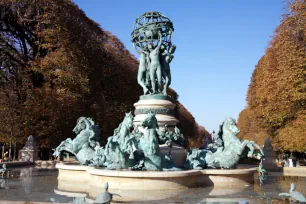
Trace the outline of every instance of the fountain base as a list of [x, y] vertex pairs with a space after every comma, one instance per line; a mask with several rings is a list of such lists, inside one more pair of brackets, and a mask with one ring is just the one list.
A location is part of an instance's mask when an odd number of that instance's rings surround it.
[[125, 190], [170, 190], [202, 187], [217, 186], [227, 187], [234, 186], [242, 186], [249, 185], [254, 183], [254, 173], [256, 172], [256, 168], [246, 169], [233, 169], [229, 170], [213, 169], [199, 170], [177, 171], [140, 171], [118, 170], [99, 169], [94, 167], [64, 164], [57, 164], [56, 167], [59, 171], [58, 180], [67, 181], [74, 181], [83, 182], [90, 186], [103, 188], [105, 182], [109, 182], [110, 189]]

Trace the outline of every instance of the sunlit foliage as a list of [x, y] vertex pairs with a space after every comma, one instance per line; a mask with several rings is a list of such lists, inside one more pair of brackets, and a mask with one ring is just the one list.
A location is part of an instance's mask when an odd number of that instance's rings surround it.
[[264, 137], [270, 135], [275, 147], [280, 150], [301, 151], [306, 151], [306, 0], [295, 0], [289, 2], [288, 7], [279, 26], [276, 28], [275, 33], [264, 55], [259, 61], [252, 76], [247, 95], [247, 108], [241, 112], [238, 123], [242, 131], [241, 137], [246, 138], [256, 138], [262, 142]]
[[[13, 140], [21, 143], [31, 134], [35, 136], [41, 146], [54, 147], [65, 138], [74, 136], [72, 130], [78, 117], [83, 116], [92, 117], [100, 127], [104, 140], [113, 133], [113, 129], [119, 125], [125, 113], [133, 110], [133, 105], [141, 94], [141, 90], [136, 81], [138, 63], [134, 56], [130, 54], [121, 41], [115, 36], [101, 28], [97, 23], [91, 20], [70, 0], [0, 0], [0, 142], [7, 142], [9, 137], [13, 136]], [[193, 140], [198, 141], [205, 135], [189, 134], [192, 128], [198, 128], [191, 114], [185, 108], [179, 108], [179, 116], [182, 120], [182, 131]], [[173, 90], [172, 96], [177, 95]], [[192, 122], [192, 126], [185, 125]]]

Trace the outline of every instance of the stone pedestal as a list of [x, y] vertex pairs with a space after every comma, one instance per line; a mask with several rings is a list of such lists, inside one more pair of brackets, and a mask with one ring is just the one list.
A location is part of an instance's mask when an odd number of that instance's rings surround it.
[[[110, 187], [109, 191], [116, 193], [116, 190], [136, 190], [138, 194], [141, 191], [147, 191], [149, 194], [157, 190], [174, 190], [176, 191], [181, 189], [205, 187], [220, 187], [228, 189], [238, 189], [247, 185], [248, 186], [254, 183], [254, 173], [256, 172], [256, 168], [246, 169], [231, 169], [227, 170], [215, 169], [176, 171], [140, 171], [118, 170], [110, 170], [101, 168], [97, 168], [85, 166], [66, 164], [56, 164], [56, 168], [59, 170], [58, 177], [58, 189], [62, 190], [78, 192], [84, 192], [93, 190], [95, 188], [100, 188], [99, 193], [107, 181]], [[97, 196], [89, 192], [88, 192], [93, 197]], [[120, 194], [125, 200], [127, 197]], [[83, 188], [87, 186], [87, 191]], [[156, 197], [151, 199], [156, 201]], [[136, 201], [136, 199], [131, 201]]]
[[176, 125], [179, 121], [174, 117], [174, 109], [177, 105], [168, 100], [164, 99], [141, 99], [136, 103], [134, 104], [135, 108], [135, 112], [134, 125], [135, 127], [139, 127], [146, 116], [149, 112], [152, 112], [156, 114], [156, 118], [158, 122], [159, 128], [161, 128], [162, 129], [166, 124], [170, 130], [173, 130]]
[[26, 161], [34, 162], [39, 159], [38, 156], [39, 150], [34, 140], [34, 138], [32, 135], [28, 137], [28, 140], [22, 150], [20, 150], [20, 161], [23, 161], [28, 162]]
[[273, 148], [271, 142], [269, 138], [268, 137], [265, 141], [263, 151], [264, 151], [265, 159], [264, 161], [263, 159], [263, 166], [266, 170], [271, 171], [277, 171], [278, 169], [278, 168], [275, 162], [276, 162], [276, 154], [273, 150]]
[[[170, 131], [174, 131], [175, 127], [179, 121], [174, 117], [174, 111], [176, 104], [170, 101], [168, 96], [156, 94], [157, 95], [147, 95], [141, 96], [139, 101], [134, 104], [135, 108], [134, 127], [136, 127], [141, 131], [139, 132], [144, 132], [144, 130], [141, 126], [141, 122], [145, 119], [147, 114], [150, 112], [156, 113], [156, 118], [158, 122], [159, 129], [162, 130], [164, 129], [165, 125], [167, 125], [167, 127]], [[174, 164], [178, 167], [183, 167], [184, 163], [186, 159], [187, 153], [183, 147], [176, 145], [171, 148], [171, 154]], [[165, 145], [160, 145], [160, 150], [164, 155], [170, 151], [169, 147]]]

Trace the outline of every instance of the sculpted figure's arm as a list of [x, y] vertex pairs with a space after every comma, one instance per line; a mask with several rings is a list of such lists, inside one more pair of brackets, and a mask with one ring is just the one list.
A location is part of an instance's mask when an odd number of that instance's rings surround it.
[[134, 43], [133, 42], [133, 46], [135, 50], [139, 55], [143, 54], [148, 55], [149, 53], [141, 49], [140, 52], [136, 47]]
[[175, 50], [176, 50], [176, 46], [174, 45], [172, 45], [169, 50], [170, 53], [173, 54], [174, 54]]
[[159, 42], [156, 48], [156, 50], [159, 50], [162, 44], [162, 34], [160, 30], [159, 29], [158, 35], [159, 33]]
[[140, 55], [141, 53], [136, 47], [134, 42], [133, 44], [133, 47], [136, 52]]
[[165, 49], [162, 54], [162, 56], [167, 56], [172, 55], [168, 52], [169, 51]]
[[143, 50], [140, 51], [147, 56], [149, 55], [149, 52], [147, 52]]
[[171, 55], [166, 57], [166, 62], [170, 64], [174, 57], [175, 56]]

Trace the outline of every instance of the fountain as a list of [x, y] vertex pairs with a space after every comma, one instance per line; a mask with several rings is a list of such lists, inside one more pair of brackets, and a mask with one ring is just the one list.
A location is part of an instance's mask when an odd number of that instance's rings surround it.
[[39, 150], [37, 146], [33, 136], [31, 135], [30, 135], [25, 145], [21, 151], [20, 149], [20, 161], [27, 162], [36, 162], [34, 161], [38, 160], [38, 154]]
[[[95, 187], [102, 188], [105, 182], [109, 182], [111, 190], [120, 191], [121, 199], [136, 200], [141, 199], [141, 193], [133, 194], [127, 193], [132, 190], [159, 190], [176, 191], [168, 195], [174, 196], [188, 188], [206, 187], [213, 186], [223, 188], [234, 186], [238, 189], [254, 183], [254, 174], [257, 168], [243, 169], [235, 169], [244, 152], [246, 152], [248, 157], [260, 160], [264, 159], [264, 154], [259, 145], [252, 141], [242, 141], [236, 136], [239, 132], [234, 119], [228, 118], [221, 124], [219, 130], [213, 137], [219, 142], [209, 145], [207, 149], [184, 149], [184, 136], [176, 125], [180, 122], [174, 116], [175, 106], [175, 99], [168, 95], [167, 90], [171, 82], [170, 66], [176, 47], [172, 42], [171, 36], [174, 31], [173, 23], [166, 17], [158, 12], [148, 12], [136, 19], [132, 36], [133, 47], [140, 55], [140, 60], [137, 81], [143, 89], [143, 94], [135, 105], [135, 118], [131, 112], [126, 114], [123, 120], [115, 130], [113, 136], [109, 137], [107, 143], [104, 147], [99, 144], [100, 136], [99, 126], [91, 118], [83, 117], [79, 118], [76, 126], [73, 130], [77, 135], [75, 139], [68, 138], [57, 147], [54, 156], [60, 156], [65, 151], [74, 155], [79, 164], [59, 163], [55, 166], [59, 170], [58, 181], [58, 190], [79, 191], [81, 185], [83, 192]], [[70, 180], [75, 185], [68, 185]], [[151, 198], [156, 200], [156, 195]]]

